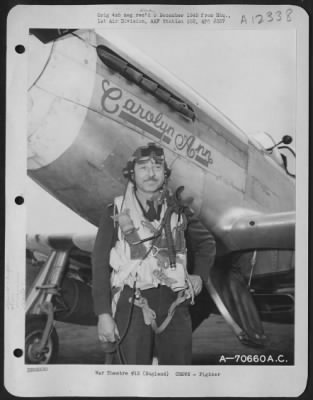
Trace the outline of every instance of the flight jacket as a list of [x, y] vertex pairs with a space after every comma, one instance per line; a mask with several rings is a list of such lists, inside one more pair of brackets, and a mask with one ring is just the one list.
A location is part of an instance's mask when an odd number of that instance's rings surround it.
[[[112, 295], [110, 277], [111, 279], [110, 253], [117, 240], [117, 230], [114, 225], [113, 218], [113, 204], [104, 208], [99, 225], [92, 254], [92, 294], [95, 314], [98, 315], [105, 313], [112, 314], [112, 309], [111, 305], [112, 299]], [[187, 268], [189, 274], [199, 275], [204, 282], [208, 280], [209, 272], [214, 263], [216, 252], [216, 244], [213, 235], [201, 223], [198, 219], [193, 216], [191, 212], [187, 212], [187, 227], [185, 233], [187, 251]]]

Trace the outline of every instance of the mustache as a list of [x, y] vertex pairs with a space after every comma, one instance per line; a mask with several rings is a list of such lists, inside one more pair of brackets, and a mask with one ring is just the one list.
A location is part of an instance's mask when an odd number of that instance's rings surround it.
[[147, 179], [143, 182], [158, 182], [158, 179], [154, 178], [150, 178], [148, 179]]

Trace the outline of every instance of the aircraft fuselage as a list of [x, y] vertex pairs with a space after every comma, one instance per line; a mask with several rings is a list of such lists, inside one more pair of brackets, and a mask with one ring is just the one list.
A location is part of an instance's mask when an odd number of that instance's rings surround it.
[[160, 143], [164, 148], [167, 161], [172, 171], [170, 186], [173, 190], [184, 185], [183, 199], [191, 198], [191, 206], [206, 226], [219, 235], [232, 220], [238, 216], [266, 212], [272, 213], [295, 211], [295, 184], [282, 167], [263, 149], [259, 148], [235, 125], [200, 96], [156, 65], [139, 56], [133, 56], [131, 52], [108, 42], [93, 32], [90, 31], [42, 46], [35, 37], [31, 38], [34, 50], [41, 57], [32, 56], [39, 62], [31, 64], [29, 93], [28, 174], [55, 197], [93, 224], [97, 225], [103, 208], [123, 192], [126, 183], [122, 175], [122, 169], [136, 147], [152, 141]]

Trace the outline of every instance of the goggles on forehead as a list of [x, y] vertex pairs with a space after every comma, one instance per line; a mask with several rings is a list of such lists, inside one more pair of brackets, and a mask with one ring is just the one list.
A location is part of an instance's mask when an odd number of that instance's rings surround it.
[[148, 145], [139, 147], [134, 153], [132, 158], [137, 161], [138, 160], [142, 158], [146, 158], [151, 157], [157, 160], [164, 161], [164, 153], [163, 148], [154, 143], [148, 143]]

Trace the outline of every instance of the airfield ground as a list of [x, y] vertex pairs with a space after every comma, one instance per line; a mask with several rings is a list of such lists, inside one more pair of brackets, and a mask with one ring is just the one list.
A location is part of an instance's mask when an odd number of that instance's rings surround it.
[[[259, 355], [259, 359], [265, 360], [264, 355], [269, 361], [268, 365], [272, 363], [270, 355], [274, 361], [274, 366], [279, 355], [284, 356], [279, 358], [287, 365], [293, 364], [293, 325], [285, 325], [269, 323], [264, 323], [264, 327], [268, 338], [268, 343], [265, 349], [254, 349], [250, 347], [244, 346], [240, 343], [221, 316], [213, 315], [203, 322], [193, 334], [193, 365], [225, 365], [222, 356], [235, 358], [226, 360], [227, 365], [233, 365], [237, 363], [249, 365], [250, 355]], [[98, 342], [97, 337], [96, 327], [88, 327], [62, 323], [58, 322], [56, 326], [60, 342], [59, 355], [57, 363], [64, 364], [103, 364], [104, 360], [103, 350]]]
[[[279, 355], [284, 357], [279, 358], [286, 365], [293, 364], [294, 344], [294, 326], [291, 324], [264, 323], [264, 329], [268, 339], [265, 349], [256, 349], [242, 345], [221, 316], [217, 315], [211, 315], [208, 319], [204, 320], [200, 326], [196, 329], [193, 335], [193, 365], [214, 365], [225, 364], [222, 357], [235, 357], [226, 360], [227, 365], [240, 363], [248, 366], [252, 355], [258, 355], [260, 359], [264, 360], [264, 356], [269, 360], [268, 364], [272, 365], [271, 356], [275, 363]], [[59, 355], [57, 360], [57, 364], [103, 364], [104, 360], [104, 353], [98, 340], [95, 326], [85, 326], [56, 322], [56, 327], [59, 338]], [[38, 272], [38, 268], [28, 263], [27, 268], [27, 279], [26, 286], [28, 291], [35, 277]], [[258, 360], [257, 356], [254, 360]]]

